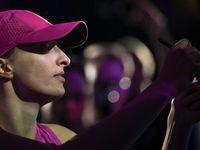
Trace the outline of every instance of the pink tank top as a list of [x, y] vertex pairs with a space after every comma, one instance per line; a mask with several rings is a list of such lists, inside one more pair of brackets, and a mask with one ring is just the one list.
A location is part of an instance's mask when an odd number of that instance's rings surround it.
[[62, 144], [60, 140], [58, 138], [54, 133], [54, 132], [47, 127], [38, 123], [37, 124], [36, 139], [34, 140], [39, 141], [41, 141], [39, 142], [45, 143], [49, 145], [60, 145]]

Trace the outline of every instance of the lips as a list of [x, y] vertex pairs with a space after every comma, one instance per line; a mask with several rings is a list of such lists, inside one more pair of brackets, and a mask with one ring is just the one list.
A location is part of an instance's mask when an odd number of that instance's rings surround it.
[[63, 77], [64, 73], [65, 72], [61, 72], [53, 76], [55, 77], [60, 80], [60, 81], [64, 83], [65, 82], [65, 78]]

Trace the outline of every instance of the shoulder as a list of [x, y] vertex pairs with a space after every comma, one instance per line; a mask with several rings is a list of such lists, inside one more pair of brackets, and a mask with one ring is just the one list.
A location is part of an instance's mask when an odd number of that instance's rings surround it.
[[63, 144], [64, 143], [66, 142], [76, 135], [76, 133], [72, 131], [67, 128], [57, 124], [41, 124], [51, 129]]

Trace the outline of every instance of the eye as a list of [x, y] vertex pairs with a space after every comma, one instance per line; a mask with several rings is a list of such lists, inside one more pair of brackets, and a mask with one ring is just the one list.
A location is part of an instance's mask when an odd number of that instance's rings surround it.
[[44, 54], [48, 53], [52, 48], [50, 44], [46, 43], [41, 44], [41, 47], [39, 48], [40, 52], [38, 53]]
[[43, 53], [47, 53], [55, 46], [53, 44], [49, 43], [44, 43], [43, 48]]
[[56, 40], [54, 41], [49, 41], [44, 43], [45, 45], [44, 46], [45, 50], [49, 51], [50, 50], [56, 45], [57, 45], [57, 41]]
[[48, 44], [46, 44], [45, 47], [46, 50], [50, 50], [50, 45]]

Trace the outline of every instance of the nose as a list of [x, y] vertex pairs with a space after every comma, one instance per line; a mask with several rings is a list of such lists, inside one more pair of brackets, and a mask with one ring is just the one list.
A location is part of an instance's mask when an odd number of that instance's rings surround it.
[[59, 52], [59, 56], [57, 60], [57, 65], [64, 67], [63, 68], [69, 65], [70, 63], [70, 59], [61, 49], [57, 47]]

